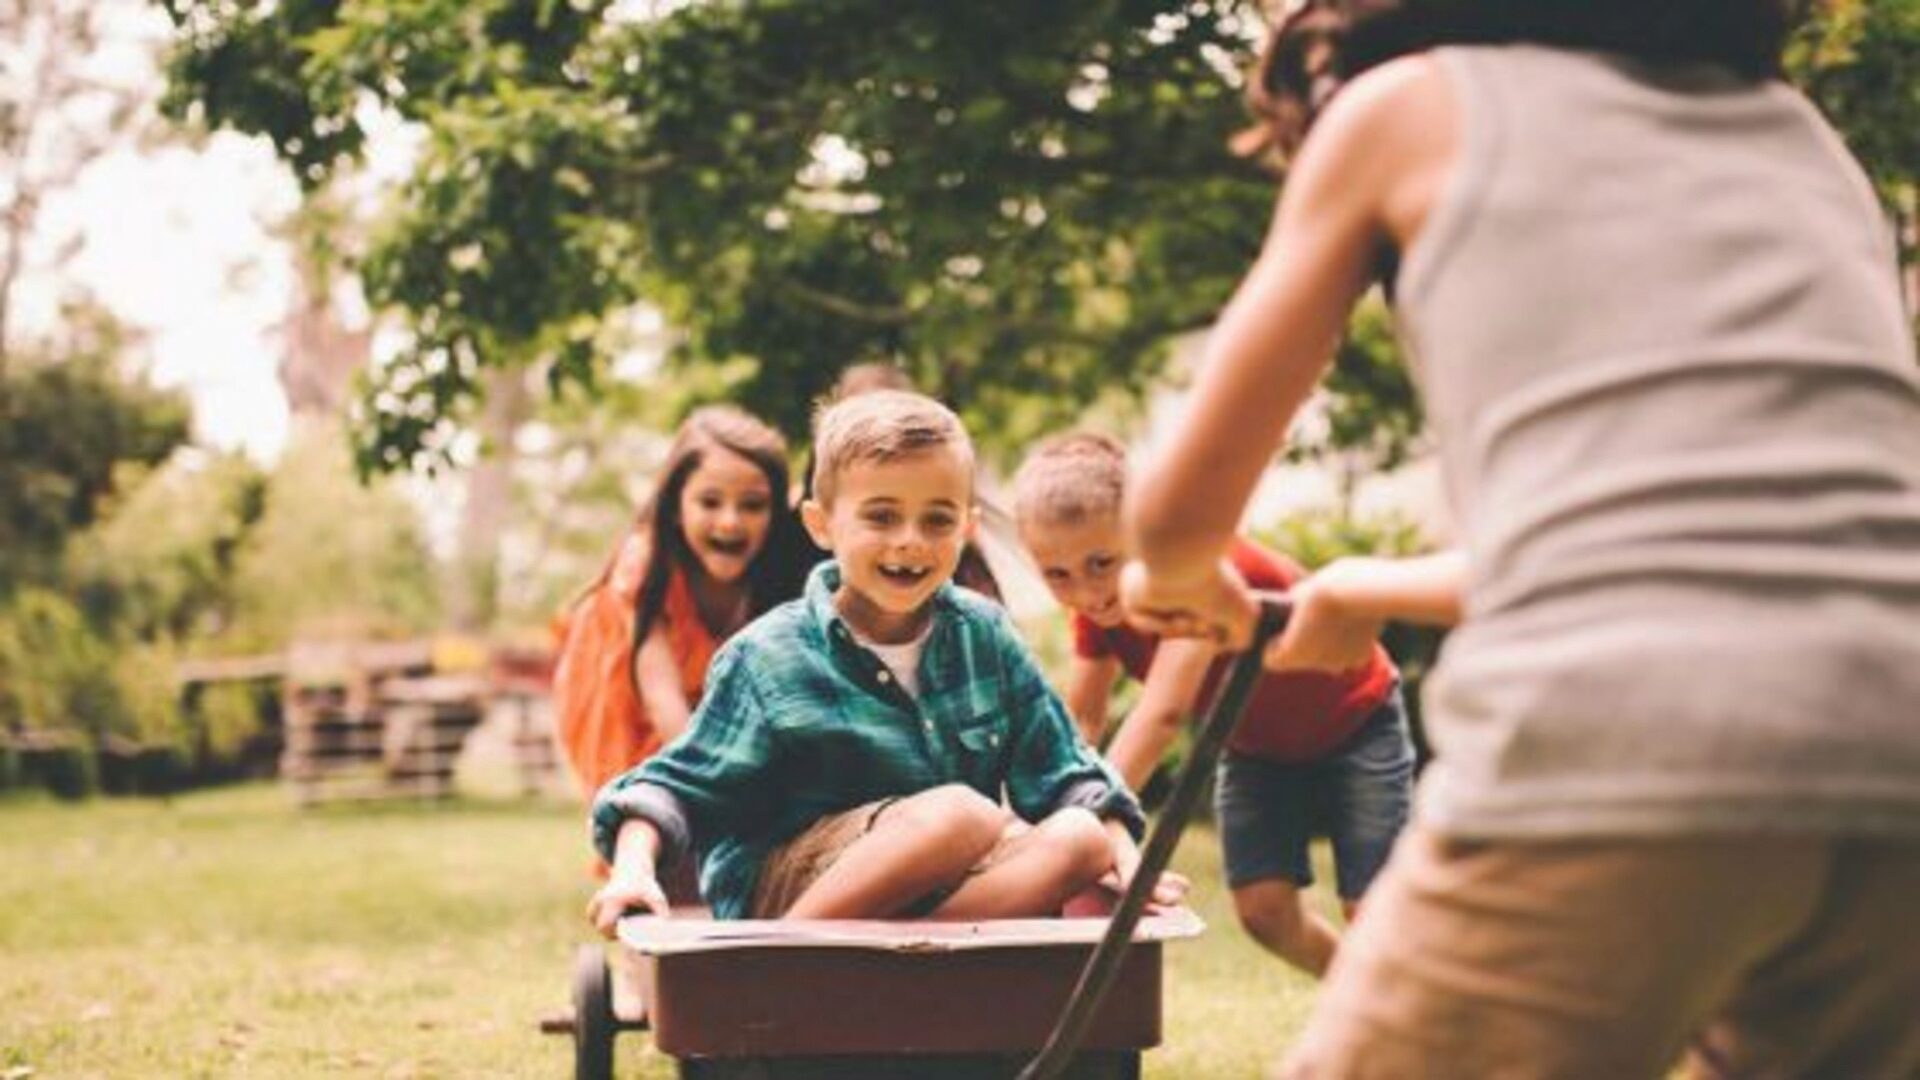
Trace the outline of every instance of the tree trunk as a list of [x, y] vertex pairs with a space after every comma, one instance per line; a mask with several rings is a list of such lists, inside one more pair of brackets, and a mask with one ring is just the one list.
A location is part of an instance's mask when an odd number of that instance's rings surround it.
[[524, 371], [498, 368], [488, 375], [485, 406], [478, 425], [483, 441], [483, 458], [468, 474], [458, 538], [451, 606], [455, 626], [464, 631], [482, 631], [490, 625], [497, 610], [500, 537], [511, 509], [517, 432], [530, 415], [532, 402]]

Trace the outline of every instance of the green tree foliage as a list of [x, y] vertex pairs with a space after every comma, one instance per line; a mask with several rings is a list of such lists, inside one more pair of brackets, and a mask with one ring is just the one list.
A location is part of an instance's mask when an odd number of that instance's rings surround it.
[[38, 586], [20, 589], [0, 612], [0, 730], [71, 728], [96, 738], [107, 733], [128, 733], [133, 723], [113, 672], [114, 654], [111, 644], [92, 629], [77, 608], [60, 594]]
[[174, 669], [183, 655], [277, 651], [298, 636], [376, 637], [420, 634], [438, 623], [438, 568], [425, 542], [416, 510], [391, 481], [366, 488], [355, 481], [338, 430], [315, 429], [296, 437], [271, 476], [237, 455], [184, 451], [104, 503], [99, 522], [71, 537], [55, 588], [26, 587], [0, 609], [0, 729], [60, 729], [82, 735], [84, 749], [114, 748], [123, 770], [149, 768], [153, 754], [171, 755], [163, 765], [224, 773], [261, 725], [260, 702], [251, 686], [212, 687], [198, 695], [197, 708], [183, 711]]
[[270, 478], [261, 517], [240, 542], [233, 569], [233, 620], [223, 639], [226, 648], [270, 650], [283, 647], [297, 636], [390, 637], [423, 633], [439, 623], [439, 570], [412, 505], [391, 482], [366, 488], [355, 481], [339, 431], [318, 426], [296, 433]]
[[[443, 459], [459, 425], [469, 422], [488, 365], [538, 365], [553, 385], [592, 385], [614, 348], [608, 321], [644, 297], [684, 332], [674, 360], [707, 373], [701, 384], [803, 432], [807, 404], [847, 362], [886, 357], [962, 407], [990, 443], [1013, 445], [1074, 415], [1106, 387], [1137, 393], [1157, 371], [1164, 341], [1210, 320], [1255, 251], [1272, 199], [1272, 182], [1224, 149], [1244, 120], [1238, 76], [1260, 31], [1255, 4], [1221, 0], [1103, 0], [1074, 4], [959, 4], [918, 0], [779, 0], [609, 5], [601, 0], [161, 0], [178, 27], [169, 101], [173, 114], [266, 135], [305, 182], [317, 185], [363, 149], [365, 103], [389, 107], [424, 132], [419, 161], [360, 269], [373, 301], [408, 313], [413, 342], [368, 385], [356, 438], [362, 468], [390, 469]], [[1793, 70], [1863, 155], [1889, 202], [1911, 218], [1919, 112], [1912, 75], [1920, 0], [1824, 0], [1795, 49]], [[1396, 458], [1419, 427], [1388, 339], [1364, 326], [1335, 380], [1332, 449]]]
[[609, 20], [600, 2], [400, 0], [385, 2], [167, 0], [181, 33], [172, 69], [174, 111], [268, 135], [307, 181], [317, 182], [362, 145], [355, 110], [364, 95], [423, 125], [426, 148], [362, 271], [374, 301], [409, 311], [415, 342], [369, 388], [361, 461], [385, 469], [434, 456], [468, 412], [484, 364], [546, 364], [552, 382], [591, 381], [605, 359], [605, 316], [647, 296], [685, 332], [679, 362], [735, 361], [722, 391], [801, 433], [809, 401], [850, 361], [890, 357], [1001, 435], [1003, 406], [1026, 401], [1021, 428], [1060, 422], [1107, 385], [1138, 388], [1155, 368], [1161, 341], [1210, 318], [1253, 252], [1272, 197], [1271, 181], [1223, 149], [1243, 119], [1234, 82], [1256, 33], [1243, 4], [1108, 2], [1068, 5], [968, 5], [832, 0], [786, 3], [658, 5], [636, 20]]
[[170, 642], [136, 645], [119, 649], [113, 664], [113, 686], [121, 707], [121, 715], [117, 717], [114, 732], [145, 746], [169, 746], [182, 750], [189, 749], [190, 732], [181, 709], [175, 675], [177, 652]]
[[177, 454], [122, 498], [103, 521], [73, 541], [68, 557], [67, 580], [94, 626], [113, 626], [119, 635], [145, 641], [217, 636], [232, 623], [235, 600], [232, 577], [241, 543], [264, 512], [268, 477], [240, 453], [212, 454], [196, 451]]
[[188, 438], [190, 407], [179, 393], [157, 389], [143, 377], [129, 375], [121, 369], [118, 333], [108, 332], [97, 338], [81, 338], [72, 348], [17, 355], [0, 378], [0, 555], [0, 598], [24, 583], [49, 583], [55, 580], [68, 537], [96, 521], [106, 498], [129, 476], [128, 467], [149, 467], [162, 461]]
[[1789, 72], [1845, 135], [1852, 150], [1861, 158], [1888, 207], [1902, 225], [1903, 254], [1912, 260], [1919, 237], [1913, 233], [1920, 183], [1920, 75], [1920, 0], [1823, 0], [1816, 8], [1789, 51]]
[[1358, 517], [1342, 509], [1304, 511], [1293, 514], [1256, 533], [1256, 540], [1288, 555], [1309, 570], [1317, 570], [1339, 558], [1362, 555], [1397, 557], [1417, 555], [1429, 548], [1418, 523], [1397, 515]]
[[250, 738], [259, 730], [259, 692], [255, 687], [238, 683], [219, 683], [207, 687], [202, 693], [193, 714], [194, 736], [204, 742], [207, 755], [217, 761], [231, 761], [237, 758]]
[[1322, 388], [1317, 424], [1298, 425], [1288, 442], [1288, 455], [1295, 460], [1318, 460], [1334, 464], [1344, 495], [1350, 497], [1360, 477], [1402, 465], [1419, 449], [1425, 416], [1396, 339], [1389, 310], [1375, 293], [1358, 306]]

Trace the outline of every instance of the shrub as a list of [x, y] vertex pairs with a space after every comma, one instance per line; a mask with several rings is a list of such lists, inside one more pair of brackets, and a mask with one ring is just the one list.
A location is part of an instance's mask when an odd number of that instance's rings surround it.
[[1294, 514], [1265, 529], [1255, 530], [1254, 536], [1262, 544], [1285, 553], [1310, 570], [1316, 570], [1339, 558], [1359, 555], [1398, 557], [1417, 554], [1428, 548], [1418, 524], [1398, 514], [1361, 518], [1332, 509], [1322, 509]]
[[147, 645], [128, 648], [118, 656], [114, 665], [114, 684], [120, 699], [121, 724], [116, 730], [141, 746], [170, 746], [184, 749], [190, 734], [178, 702], [178, 692], [173, 674], [175, 661], [174, 650], [163, 645]]
[[215, 762], [236, 762], [251, 739], [261, 731], [263, 725], [256, 700], [256, 692], [251, 685], [243, 683], [222, 683], [206, 687], [201, 693], [195, 713], [201, 748]]
[[0, 614], [0, 725], [16, 729], [74, 731], [94, 740], [111, 731], [130, 733], [133, 722], [115, 677], [113, 648], [89, 627], [76, 607], [63, 597], [44, 588], [23, 589]]
[[180, 748], [171, 745], [143, 746], [135, 757], [133, 773], [134, 792], [144, 795], [169, 795], [181, 789], [188, 774], [188, 757]]
[[76, 739], [29, 746], [21, 751], [23, 777], [28, 785], [42, 787], [61, 799], [78, 800], [92, 796], [99, 789], [99, 777], [96, 757], [91, 747]]

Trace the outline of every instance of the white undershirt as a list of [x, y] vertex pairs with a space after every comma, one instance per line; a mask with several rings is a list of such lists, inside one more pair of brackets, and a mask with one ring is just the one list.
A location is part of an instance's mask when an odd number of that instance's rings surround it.
[[919, 695], [919, 681], [918, 668], [932, 629], [932, 619], [912, 640], [896, 644], [882, 644], [873, 642], [856, 633], [854, 638], [878, 657], [908, 696], [917, 700]]

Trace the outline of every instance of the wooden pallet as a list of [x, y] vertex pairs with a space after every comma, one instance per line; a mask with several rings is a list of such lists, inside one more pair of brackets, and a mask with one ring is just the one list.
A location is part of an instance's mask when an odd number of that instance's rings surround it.
[[483, 720], [489, 698], [486, 680], [477, 676], [437, 676], [412, 673], [420, 668], [413, 653], [395, 652], [390, 658], [402, 662], [398, 672], [384, 672], [377, 666], [341, 669], [335, 677], [288, 681], [284, 714], [286, 741], [280, 771], [299, 805], [387, 799], [440, 799], [452, 795], [454, 768], [467, 736]]

